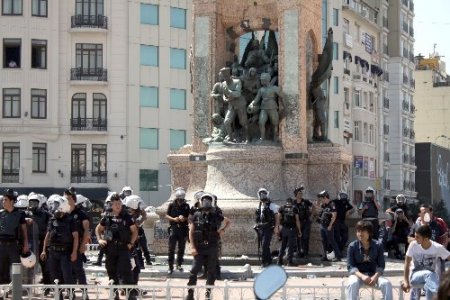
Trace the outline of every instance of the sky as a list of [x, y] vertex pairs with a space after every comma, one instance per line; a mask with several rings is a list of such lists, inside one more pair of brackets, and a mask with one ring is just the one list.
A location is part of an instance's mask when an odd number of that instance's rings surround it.
[[415, 56], [420, 53], [426, 57], [433, 52], [433, 46], [436, 42], [436, 51], [444, 58], [440, 58], [445, 61], [447, 66], [446, 68], [447, 73], [450, 73], [450, 6], [450, 0], [414, 0], [414, 14], [415, 12], [414, 25], [415, 43], [414, 48]]

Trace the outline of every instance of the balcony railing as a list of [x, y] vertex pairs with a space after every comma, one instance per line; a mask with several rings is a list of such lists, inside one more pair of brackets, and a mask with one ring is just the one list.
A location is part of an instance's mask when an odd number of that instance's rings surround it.
[[86, 172], [78, 171], [72, 171], [71, 174], [71, 183], [107, 183], [107, 171], [84, 171]]
[[71, 80], [79, 80], [98, 81], [107, 81], [107, 69], [101, 68], [72, 68], [71, 71]]
[[2, 183], [19, 183], [19, 170], [3, 170], [2, 173]]
[[389, 152], [384, 152], [384, 161], [386, 162], [390, 162], [390, 156]]
[[100, 15], [76, 15], [71, 17], [71, 27], [74, 28], [81, 27], [98, 28], [107, 29], [108, 27], [108, 19], [106, 16]]
[[435, 82], [433, 83], [433, 87], [450, 87], [450, 81], [448, 82]]
[[361, 16], [372, 22], [377, 23], [378, 13], [378, 11], [371, 7], [360, 2], [359, 2], [352, 0], [344, 0], [343, 3], [343, 8], [345, 9], [349, 8], [354, 11]]
[[388, 103], [390, 102], [389, 98], [385, 97], [383, 99], [383, 106], [385, 109], [389, 109], [390, 104]]
[[107, 119], [101, 118], [72, 118], [71, 121], [71, 130], [80, 131], [106, 131], [107, 129]]
[[410, 113], [414, 114], [416, 109], [415, 110], [415, 106], [416, 105], [412, 104], [410, 106]]
[[414, 88], [415, 90], [415, 80], [414, 79], [410, 79], [410, 84], [411, 88]]
[[410, 109], [409, 104], [408, 102], [404, 100], [402, 103], [402, 107], [405, 112], [409, 112]]

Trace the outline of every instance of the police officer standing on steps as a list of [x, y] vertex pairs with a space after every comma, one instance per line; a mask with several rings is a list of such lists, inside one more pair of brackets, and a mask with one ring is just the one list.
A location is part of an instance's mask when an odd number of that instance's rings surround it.
[[338, 195], [337, 199], [333, 200], [336, 208], [337, 216], [334, 227], [335, 235], [335, 239], [341, 252], [343, 251], [348, 241], [348, 227], [345, 222], [346, 217], [354, 211], [354, 207], [350, 204], [347, 192], [341, 191]]
[[309, 243], [311, 228], [311, 217], [315, 209], [311, 201], [303, 198], [304, 188], [302, 185], [294, 190], [295, 201], [294, 205], [296, 206], [298, 212], [301, 228], [301, 235], [297, 235], [297, 253], [300, 258], [304, 258], [308, 257], [309, 249]]
[[374, 188], [369, 186], [365, 191], [365, 196], [358, 209], [361, 214], [363, 220], [366, 220], [371, 222], [373, 226], [373, 233], [372, 238], [378, 241], [379, 233], [379, 227], [378, 212], [381, 208], [380, 203], [376, 200], [375, 196], [375, 192]]
[[14, 207], [17, 197], [17, 193], [11, 189], [7, 189], [4, 194], [2, 200], [3, 209], [0, 210], [0, 285], [11, 283], [11, 276], [10, 272], [12, 263], [20, 263], [19, 253], [20, 254], [18, 242], [19, 234], [23, 237], [22, 253], [29, 253], [28, 239], [25, 216], [25, 213]]
[[258, 191], [258, 197], [260, 201], [258, 209], [256, 211], [256, 227], [262, 246], [262, 267], [266, 267], [272, 263], [272, 259], [271, 255], [270, 246], [273, 234], [278, 235], [280, 230], [274, 225], [280, 223], [279, 219], [278, 206], [270, 201], [269, 192], [264, 188], [260, 188]]
[[[296, 236], [301, 236], [301, 227], [298, 212], [296, 206], [293, 205], [293, 198], [288, 198], [285, 205], [281, 206], [279, 209], [280, 218], [282, 227], [281, 232], [281, 244], [277, 264], [281, 266], [283, 263], [283, 259], [285, 252], [287, 245], [288, 247], [288, 266], [294, 266], [293, 257], [294, 251], [296, 247]], [[276, 223], [276, 227], [280, 226]]]
[[333, 250], [336, 257], [331, 261], [341, 261], [342, 256], [339, 248], [334, 238], [334, 227], [337, 216], [336, 208], [334, 203], [330, 199], [329, 192], [325, 191], [320, 192], [317, 196], [321, 205], [322, 210], [320, 216], [320, 232], [321, 236], [324, 255], [322, 258], [322, 261], [328, 261], [327, 255], [327, 251], [330, 245]]
[[[194, 259], [190, 277], [189, 276], [188, 286], [196, 285], [197, 281], [197, 275], [201, 269], [205, 261], [207, 262], [207, 285], [214, 285], [216, 278], [216, 266], [218, 259], [218, 243], [220, 233], [225, 231], [225, 228], [220, 228], [220, 224], [225, 219], [213, 209], [213, 202], [214, 196], [205, 192], [201, 197], [199, 204], [199, 209], [189, 216], [189, 238], [191, 242], [191, 252]], [[186, 300], [194, 300], [194, 290], [189, 288]], [[211, 300], [211, 290], [207, 289], [204, 299]]]
[[175, 188], [175, 198], [169, 205], [165, 217], [170, 222], [169, 233], [169, 244], [168, 261], [169, 267], [168, 274], [171, 275], [174, 269], [174, 262], [176, 245], [178, 242], [177, 263], [177, 271], [183, 271], [182, 266], [184, 257], [185, 247], [189, 231], [188, 226], [188, 219], [190, 208], [185, 199], [186, 191], [181, 187]]
[[[112, 210], [111, 214], [105, 215], [95, 229], [96, 235], [100, 246], [106, 248], [106, 268], [109, 278], [116, 285], [120, 284], [118, 274], [120, 274], [124, 284], [128, 285], [133, 284], [133, 279], [130, 260], [132, 248], [137, 239], [138, 231], [130, 215], [122, 207], [122, 202], [119, 194], [114, 193], [110, 198], [112, 205]], [[128, 300], [136, 300], [137, 291], [131, 289]], [[114, 300], [120, 299], [118, 291], [116, 289]]]

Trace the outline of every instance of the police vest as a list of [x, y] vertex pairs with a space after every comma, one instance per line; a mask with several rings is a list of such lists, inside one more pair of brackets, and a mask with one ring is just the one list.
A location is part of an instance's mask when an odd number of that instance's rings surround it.
[[87, 220], [87, 217], [84, 211], [80, 210], [79, 208], [75, 208], [70, 215], [72, 216], [73, 220], [74, 223], [78, 231], [80, 240], [82, 240], [83, 239], [84, 231], [82, 220]]
[[331, 201], [329, 205], [324, 206], [320, 216], [320, 224], [323, 226], [328, 227], [331, 222], [332, 217], [331, 206], [330, 207]]
[[47, 227], [50, 217], [50, 215], [43, 210], [42, 209], [38, 209], [34, 211], [33, 212], [33, 220], [38, 227], [38, 231], [39, 239], [44, 239], [47, 231]]
[[275, 216], [274, 212], [270, 209], [270, 202], [266, 203], [268, 204], [264, 204], [260, 203], [258, 210], [256, 210], [256, 222], [262, 226], [265, 227], [274, 227], [275, 225]]
[[194, 231], [194, 244], [199, 247], [217, 244], [219, 237], [217, 231], [220, 225], [220, 222], [216, 212], [211, 212], [208, 214], [203, 212], [199, 210], [195, 212], [193, 217]]
[[130, 227], [127, 223], [125, 218], [128, 216], [123, 211], [117, 216], [112, 216], [106, 217], [105, 231], [109, 231], [111, 234], [113, 242], [119, 242], [123, 244], [128, 244], [131, 240], [131, 231]]
[[[303, 199], [301, 203], [296, 203], [297, 207], [300, 221], [308, 221], [310, 217], [310, 212], [309, 207], [307, 204], [310, 202], [307, 200]], [[307, 201], [309, 202], [306, 202]]]
[[0, 239], [7, 240], [14, 240], [18, 239], [18, 230], [20, 225], [20, 221], [23, 215], [23, 212], [19, 211], [20, 210], [15, 209], [11, 212], [9, 212], [4, 209], [3, 209], [1, 210], [0, 211]]
[[54, 217], [50, 219], [50, 236], [49, 245], [51, 246], [65, 248], [69, 251], [73, 245], [73, 238], [72, 231], [73, 225], [71, 216], [65, 215], [61, 218], [56, 218]]
[[[180, 205], [179, 206], [176, 202], [176, 200], [170, 204], [170, 210], [168, 215], [171, 217], [175, 218], [181, 215], [185, 216], [186, 218], [189, 214], [190, 208], [188, 204], [185, 202]], [[170, 225], [183, 225], [187, 226], [187, 223], [183, 223], [181, 224], [176, 222], [170, 221]]]
[[368, 208], [362, 213], [362, 218], [378, 218], [378, 209], [373, 201], [371, 199], [370, 201], [364, 200], [362, 203], [363, 207], [367, 205]]
[[294, 206], [292, 205], [285, 205], [281, 211], [283, 213], [281, 214], [282, 220], [282, 225], [288, 227], [295, 227], [295, 217]]

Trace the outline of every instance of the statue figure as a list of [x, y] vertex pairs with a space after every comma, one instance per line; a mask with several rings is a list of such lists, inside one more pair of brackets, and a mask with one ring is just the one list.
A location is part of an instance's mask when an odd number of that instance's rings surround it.
[[242, 86], [243, 84], [243, 89], [242, 91], [245, 98], [247, 104], [251, 102], [260, 88], [260, 83], [259, 76], [258, 76], [256, 68], [252, 67], [250, 69], [241, 76]]
[[[273, 140], [277, 143], [279, 139], [278, 132], [279, 134], [278, 126], [280, 117], [283, 118], [285, 109], [284, 95], [278, 86], [270, 86], [271, 76], [267, 73], [263, 73], [261, 76], [261, 84], [262, 86], [259, 90], [254, 100], [250, 104], [247, 109], [247, 113], [253, 114], [259, 110], [259, 116], [258, 123], [260, 130], [260, 141], [266, 140], [265, 129], [267, 121], [270, 120], [270, 122], [273, 127]], [[277, 96], [278, 98], [278, 104], [277, 101]]]
[[245, 61], [244, 66], [245, 68], [249, 68], [253, 67], [257, 69], [258, 71], [263, 70], [264, 70], [266, 65], [270, 64], [270, 58], [266, 55], [265, 50], [260, 48], [260, 44], [258, 40], [257, 39], [253, 39], [250, 41], [251, 45], [251, 49], [253, 49], [248, 52], [248, 55]]
[[240, 79], [234, 78], [231, 77], [231, 69], [226, 67], [220, 70], [221, 75], [224, 81], [222, 82], [221, 86], [223, 93], [223, 98], [224, 104], [228, 105], [225, 117], [224, 125], [226, 130], [226, 134], [225, 141], [232, 141], [234, 132], [232, 126], [237, 115], [239, 123], [243, 130], [243, 135], [242, 139], [245, 143], [249, 141], [248, 130], [248, 122], [246, 108], [246, 102], [245, 98], [241, 95], [242, 85]]
[[328, 36], [321, 55], [319, 57], [319, 63], [317, 68], [313, 73], [309, 87], [309, 99], [313, 105], [314, 113], [314, 130], [313, 139], [317, 141], [326, 141], [327, 139], [327, 98], [323, 93], [321, 86], [324, 81], [328, 79], [328, 87], [331, 84], [329, 84], [332, 71], [333, 49], [333, 31], [331, 26], [328, 31]]
[[211, 135], [211, 137], [209, 138], [204, 139], [203, 142], [207, 143], [216, 142], [223, 142], [226, 135], [225, 131], [224, 124], [223, 125], [224, 119], [218, 113], [214, 113], [212, 116], [212, 121], [213, 127]]
[[218, 114], [223, 117], [224, 115], [225, 117], [225, 109], [224, 105], [223, 94], [222, 83], [224, 79], [221, 73], [219, 71], [218, 78], [219, 81], [215, 83], [212, 90], [210, 94], [210, 96], [213, 102], [214, 112]]

